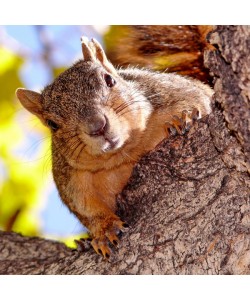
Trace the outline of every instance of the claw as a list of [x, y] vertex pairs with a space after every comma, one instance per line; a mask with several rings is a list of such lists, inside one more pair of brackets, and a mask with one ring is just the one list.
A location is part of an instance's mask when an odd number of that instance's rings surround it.
[[124, 222], [122, 225], [124, 228], [129, 228], [129, 225], [128, 224]]
[[125, 228], [128, 228], [128, 224], [118, 219], [116, 220], [115, 220], [107, 226], [106, 230], [102, 231], [102, 235], [101, 233], [100, 236], [95, 236], [91, 243], [92, 246], [97, 253], [101, 255], [106, 259], [109, 259], [111, 255], [112, 251], [110, 247], [112, 247], [111, 244], [115, 247], [118, 247], [119, 240], [119, 236], [121, 232], [125, 231]]
[[183, 125], [183, 123], [182, 118], [181, 120], [178, 116], [174, 115], [173, 118], [173, 125], [179, 135], [181, 135], [183, 130], [182, 131]]
[[179, 117], [175, 115], [172, 118], [171, 122], [166, 122], [165, 125], [166, 137], [172, 136], [177, 134], [181, 135], [185, 134], [185, 132], [189, 131], [194, 122], [199, 118], [199, 110], [195, 108], [194, 108], [190, 114], [187, 110], [183, 110], [181, 116], [182, 117]]
[[96, 252], [97, 253], [101, 255], [105, 258], [109, 258], [111, 253], [111, 249], [109, 248], [107, 239], [103, 238], [105, 239], [99, 238], [101, 239], [94, 239], [91, 243], [91, 244]]
[[195, 108], [192, 110], [191, 117], [192, 121], [196, 121], [199, 117], [199, 112], [197, 108]]
[[175, 127], [173, 127], [173, 125], [168, 122], [166, 122], [165, 125], [165, 130], [167, 137], [176, 135], [177, 132]]
[[112, 243], [114, 246], [118, 246], [118, 241], [114, 239], [112, 242]]

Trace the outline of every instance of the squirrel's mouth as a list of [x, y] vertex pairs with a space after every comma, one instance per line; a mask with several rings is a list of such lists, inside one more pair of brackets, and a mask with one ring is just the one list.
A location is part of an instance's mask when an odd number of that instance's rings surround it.
[[102, 149], [103, 152], [107, 152], [113, 150], [115, 150], [121, 147], [122, 145], [122, 143], [119, 138], [112, 138], [114, 139], [108, 138], [104, 136], [105, 142], [102, 148]]

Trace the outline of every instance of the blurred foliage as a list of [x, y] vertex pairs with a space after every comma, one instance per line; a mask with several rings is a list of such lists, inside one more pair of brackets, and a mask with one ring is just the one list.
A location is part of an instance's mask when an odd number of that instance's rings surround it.
[[111, 26], [110, 26], [108, 31], [104, 34], [103, 39], [105, 44], [106, 50], [106, 52], [109, 52], [117, 46], [129, 35], [131, 30], [130, 30], [129, 26], [125, 25], [113, 25]]
[[[23, 62], [22, 58], [4, 48], [0, 48], [0, 87], [1, 85], [0, 94], [0, 162], [2, 171], [0, 185], [0, 228], [4, 230], [13, 230], [28, 235], [37, 235], [39, 231], [39, 219], [36, 214], [36, 210], [41, 192], [44, 187], [45, 182], [44, 178], [46, 170], [44, 168], [44, 162], [42, 159], [34, 164], [20, 162], [15, 152], [17, 148], [22, 144], [25, 139], [25, 134], [24, 132], [25, 126], [21, 126], [20, 121], [21, 116], [19, 114], [23, 111], [15, 96], [15, 90], [19, 87], [23, 85], [19, 77], [19, 70]], [[49, 141], [45, 141], [39, 150], [41, 157], [45, 156]], [[37, 127], [40, 132], [45, 132], [39, 125]]]
[[[0, 89], [0, 230], [19, 232], [27, 236], [42, 235], [41, 228], [40, 209], [44, 201], [44, 192], [51, 172], [50, 145], [49, 132], [37, 119], [35, 127], [31, 125], [35, 118], [34, 116], [24, 110], [15, 96], [15, 90], [24, 85], [20, 78], [19, 72], [24, 62], [23, 58], [2, 47], [0, 50], [0, 86], [4, 88]], [[49, 235], [46, 235], [47, 238], [58, 239], [64, 242], [70, 247], [76, 247], [73, 239], [88, 238], [88, 234], [84, 233], [80, 235], [75, 235], [65, 238], [61, 238]], [[29, 148], [27, 135], [35, 135], [40, 137], [39, 145], [34, 144]], [[38, 150], [35, 156], [40, 158], [34, 161], [29, 157], [26, 163], [23, 157], [19, 158], [20, 148], [24, 147], [23, 153], [27, 156], [34, 156], [34, 150]], [[54, 77], [58, 76], [62, 72], [67, 68], [64, 67], [52, 67], [51, 70]]]
[[53, 68], [52, 72], [53, 70], [53, 77], [55, 78], [60, 75], [60, 74], [66, 70], [66, 67], [56, 67], [58, 68]]
[[16, 108], [13, 99], [13, 88], [20, 86], [21, 82], [18, 75], [18, 71], [22, 63], [23, 62], [21, 58], [16, 56], [5, 48], [0, 48], [0, 58], [1, 56], [0, 65], [0, 83], [1, 87], [0, 94], [0, 115], [1, 125], [3, 122], [7, 123], [13, 119]]

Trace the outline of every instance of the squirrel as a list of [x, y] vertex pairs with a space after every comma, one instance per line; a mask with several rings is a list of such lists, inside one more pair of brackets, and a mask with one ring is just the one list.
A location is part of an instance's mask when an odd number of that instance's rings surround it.
[[107, 58], [102, 46], [94, 39], [82, 38], [82, 46], [83, 58], [58, 76], [53, 83], [44, 88], [41, 93], [21, 88], [17, 89], [16, 94], [22, 105], [29, 111], [38, 117], [44, 125], [50, 128], [52, 139], [52, 166], [53, 176], [61, 199], [89, 231], [93, 248], [98, 253], [109, 259], [113, 245], [117, 247], [119, 240], [119, 234], [129, 226], [116, 215], [116, 197], [122, 190], [128, 181], [136, 162], [145, 154], [153, 149], [165, 138], [174, 132], [182, 134], [187, 130], [193, 119], [203, 117], [211, 112], [211, 99], [213, 92], [210, 87], [197, 80], [172, 73], [161, 73], [139, 68], [116, 69]]

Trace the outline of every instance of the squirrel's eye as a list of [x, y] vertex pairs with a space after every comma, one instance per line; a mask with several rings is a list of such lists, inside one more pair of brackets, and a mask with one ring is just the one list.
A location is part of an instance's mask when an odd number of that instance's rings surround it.
[[55, 130], [59, 129], [59, 127], [54, 121], [50, 120], [46, 120], [47, 125], [54, 131], [57, 131]]
[[113, 87], [116, 83], [116, 82], [112, 76], [108, 74], [105, 74], [104, 77], [104, 79], [108, 87]]

